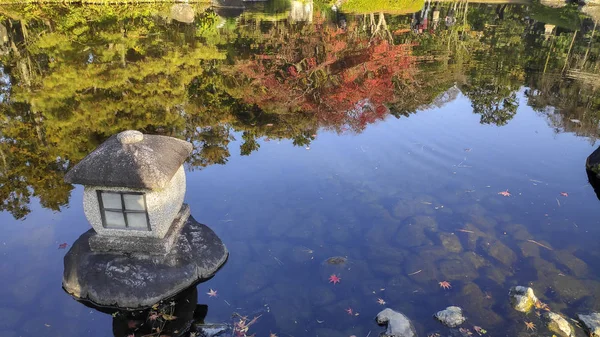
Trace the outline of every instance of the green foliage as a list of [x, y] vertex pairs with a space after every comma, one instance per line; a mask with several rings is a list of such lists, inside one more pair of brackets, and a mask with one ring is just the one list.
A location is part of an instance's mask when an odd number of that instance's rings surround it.
[[548, 24], [552, 24], [565, 29], [574, 30], [580, 29], [581, 25], [581, 15], [576, 4], [570, 4], [564, 7], [556, 8], [548, 7], [534, 2], [531, 6], [531, 17], [536, 20]]

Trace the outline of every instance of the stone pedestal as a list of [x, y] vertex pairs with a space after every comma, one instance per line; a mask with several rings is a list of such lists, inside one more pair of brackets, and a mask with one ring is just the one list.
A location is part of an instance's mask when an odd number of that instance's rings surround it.
[[68, 293], [81, 300], [87, 300], [98, 306], [111, 306], [123, 308], [142, 308], [150, 306], [165, 298], [169, 297], [198, 282], [212, 277], [228, 258], [228, 251], [216, 234], [210, 229], [189, 216], [167, 255], [157, 255], [138, 253], [120, 253], [92, 251], [90, 244], [96, 234], [93, 229], [85, 233], [76, 240], [64, 259], [63, 287]]

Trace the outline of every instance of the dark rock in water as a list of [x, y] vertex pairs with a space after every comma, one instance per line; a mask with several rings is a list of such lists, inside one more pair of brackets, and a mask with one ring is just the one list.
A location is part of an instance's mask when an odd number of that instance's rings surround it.
[[447, 233], [440, 233], [439, 236], [438, 236], [441, 242], [442, 246], [448, 250], [450, 252], [457, 253], [462, 252], [463, 248], [459, 240], [455, 234]]
[[462, 308], [454, 306], [450, 306], [444, 310], [438, 312], [433, 316], [437, 319], [442, 323], [447, 326], [453, 328], [458, 326], [465, 322], [466, 318], [462, 315]]
[[404, 315], [389, 308], [386, 308], [377, 314], [376, 318], [378, 325], [387, 325], [386, 331], [381, 333], [380, 336], [385, 337], [416, 337], [416, 331], [409, 319]]
[[586, 169], [594, 173], [598, 176], [600, 175], [600, 147], [590, 154], [586, 160]]
[[595, 194], [600, 201], [600, 178], [597, 173], [594, 172], [588, 169], [586, 171], [588, 177], [588, 181], [594, 190]]
[[534, 293], [533, 289], [528, 287], [518, 286], [510, 288], [509, 295], [511, 299], [511, 304], [515, 310], [522, 312], [529, 312], [535, 305], [538, 300]]
[[228, 258], [228, 252], [223, 243], [211, 229], [197, 222], [190, 216], [170, 252], [164, 256], [137, 254], [129, 255], [90, 251], [89, 238], [97, 234], [92, 229], [78, 238], [64, 258], [63, 286], [66, 291], [79, 299], [88, 300], [96, 305], [126, 308], [140, 308], [150, 306], [167, 297], [173, 296], [196, 282], [212, 277]]
[[346, 257], [338, 256], [333, 256], [335, 257], [331, 257], [325, 260], [324, 263], [330, 265], [341, 265], [346, 264], [347, 260], [347, 258]]
[[544, 318], [547, 323], [548, 329], [553, 332], [562, 337], [570, 337], [574, 336], [573, 330], [567, 320], [560, 315], [552, 312], [547, 312], [544, 314]]
[[578, 314], [577, 316], [585, 328], [588, 333], [591, 337], [600, 337], [600, 313], [591, 313], [586, 315], [582, 314]]

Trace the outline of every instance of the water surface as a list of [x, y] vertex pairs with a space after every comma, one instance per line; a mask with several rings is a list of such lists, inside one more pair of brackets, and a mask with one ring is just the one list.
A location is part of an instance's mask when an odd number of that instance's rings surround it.
[[[552, 310], [574, 318], [575, 313], [600, 310], [598, 199], [585, 171], [585, 159], [595, 148], [600, 109], [598, 55], [600, 46], [594, 20], [573, 6], [555, 9], [537, 4], [426, 3], [415, 14], [349, 13], [319, 3], [299, 8], [297, 2], [271, 2], [239, 12], [193, 5], [194, 23], [174, 21], [171, 5], [99, 7], [5, 6], [0, 12], [6, 32], [0, 60], [3, 64], [0, 195], [2, 199], [0, 251], [0, 336], [111, 336], [113, 317], [78, 303], [61, 289], [64, 249], [89, 228], [82, 209], [82, 187], [63, 183], [64, 173], [109, 136], [126, 128], [183, 138], [194, 143], [194, 152], [187, 164], [187, 200], [196, 219], [212, 228], [229, 248], [230, 259], [214, 278], [198, 286], [198, 303], [208, 304], [208, 322], [230, 321], [232, 313], [262, 317], [249, 330], [260, 336], [366, 336], [381, 332], [372, 318], [382, 309], [379, 298], [411, 318], [420, 335], [450, 333], [430, 316], [449, 305], [461, 305], [469, 319], [464, 327], [482, 326], [493, 336], [528, 336], [524, 322], [534, 321], [541, 335], [549, 334], [539, 317], [512, 311], [506, 294], [512, 285], [529, 285]], [[323, 262], [331, 256], [347, 256], [346, 264], [333, 266]], [[341, 277], [340, 284], [327, 283], [331, 273]], [[452, 283], [449, 291], [438, 287], [441, 280]], [[208, 289], [217, 289], [218, 297], [208, 298]], [[360, 315], [347, 315], [348, 307]]]

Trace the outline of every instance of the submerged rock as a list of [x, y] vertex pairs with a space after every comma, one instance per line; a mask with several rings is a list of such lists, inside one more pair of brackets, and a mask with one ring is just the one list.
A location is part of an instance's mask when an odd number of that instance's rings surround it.
[[380, 336], [387, 337], [417, 337], [415, 329], [409, 319], [404, 315], [389, 308], [386, 308], [377, 314], [376, 318], [378, 325], [387, 325], [386, 331], [381, 333]]
[[324, 262], [324, 264], [331, 265], [341, 265], [346, 264], [348, 258], [340, 256], [335, 256], [333, 257], [327, 258]]
[[586, 315], [580, 314], [577, 315], [579, 319], [591, 337], [600, 337], [600, 313], [591, 313]]
[[517, 260], [517, 255], [507, 246], [499, 240], [489, 240], [491, 241], [484, 240], [480, 240], [480, 248], [484, 251], [491, 257], [508, 267], [511, 267]]
[[439, 238], [443, 247], [450, 252], [456, 253], [460, 253], [463, 249], [463, 248], [459, 240], [455, 234], [447, 233], [439, 233]]
[[574, 336], [573, 330], [567, 320], [560, 315], [552, 312], [548, 312], [544, 314], [544, 318], [547, 323], [548, 329], [562, 337], [570, 337]]
[[463, 316], [461, 308], [456, 306], [451, 306], [443, 310], [438, 312], [433, 316], [445, 325], [451, 328], [457, 327], [458, 326], [465, 322], [466, 318]]
[[515, 310], [522, 312], [529, 312], [533, 308], [535, 304], [538, 300], [534, 293], [533, 289], [528, 287], [518, 286], [510, 288], [509, 295], [511, 298], [511, 304]]

